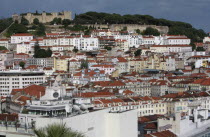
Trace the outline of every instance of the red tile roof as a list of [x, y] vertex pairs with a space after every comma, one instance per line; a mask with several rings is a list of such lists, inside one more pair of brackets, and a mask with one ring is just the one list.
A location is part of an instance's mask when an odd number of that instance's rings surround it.
[[121, 82], [123, 81], [116, 80], [114, 81], [97, 81], [92, 83], [95, 85], [97, 85], [102, 87], [113, 86], [125, 86], [125, 83]]
[[45, 87], [38, 85], [31, 85], [27, 87], [22, 89], [13, 89], [11, 93], [13, 95], [14, 95], [18, 92], [20, 92], [26, 95], [32, 96], [38, 98], [40, 98], [41, 95], [42, 97], [45, 93]]
[[135, 93], [129, 90], [124, 90], [123, 93], [125, 95], [129, 95]]
[[89, 92], [85, 93], [79, 93], [74, 96], [87, 98], [98, 97], [108, 97], [115, 96], [113, 93], [109, 92]]
[[147, 125], [143, 128], [146, 129], [157, 129], [157, 127], [155, 123], [150, 123], [146, 124]]
[[26, 33], [19, 33], [12, 35], [13, 36], [34, 36], [32, 34]]
[[3, 121], [7, 121], [5, 120], [10, 121], [17, 121], [18, 119], [18, 114], [0, 114], [0, 120]]
[[120, 62], [127, 62], [127, 60], [125, 58], [121, 57], [117, 57], [119, 63]]
[[31, 65], [25, 68], [26, 69], [35, 69], [39, 68], [35, 65]]

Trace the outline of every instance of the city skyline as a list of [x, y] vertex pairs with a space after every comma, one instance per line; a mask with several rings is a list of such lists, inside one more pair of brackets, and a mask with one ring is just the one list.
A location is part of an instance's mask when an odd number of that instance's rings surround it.
[[[33, 12], [37, 10], [40, 12], [44, 11], [51, 12], [55, 12], [65, 10], [72, 11], [73, 15], [83, 13], [90, 11], [102, 12], [123, 14], [135, 14], [150, 15], [156, 18], [162, 18], [175, 21], [181, 21], [186, 22], [192, 24], [195, 28], [199, 29], [203, 29], [205, 32], [209, 32], [210, 28], [208, 25], [210, 19], [208, 14], [210, 4], [210, 0], [190, 0], [192, 1], [187, 0], [183, 1], [179, 0], [177, 1], [165, 0], [153, 1], [155, 0], [147, 1], [143, 0], [139, 1], [134, 0], [128, 1], [123, 1], [115, 0], [117, 1], [103, 0], [98, 1], [94, 0], [83, 1], [85, 0], [73, 1], [61, 0], [57, 2], [53, 0], [42, 0], [44, 1], [39, 0], [35, 1], [30, 0], [26, 1], [24, 0], [20, 0], [17, 2], [12, 0], [2, 1], [2, 3], [0, 6], [1, 17], [9, 17], [13, 14], [16, 13]], [[41, 4], [45, 2], [47, 4]], [[10, 8], [10, 10], [7, 9]]]

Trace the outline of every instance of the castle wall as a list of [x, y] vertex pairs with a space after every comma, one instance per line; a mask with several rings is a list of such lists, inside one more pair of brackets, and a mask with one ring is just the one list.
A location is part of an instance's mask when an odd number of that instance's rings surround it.
[[[147, 27], [151, 27], [156, 29], [162, 34], [167, 34], [169, 30], [170, 29], [166, 26], [147, 25], [131, 24], [110, 24], [112, 25], [104, 24], [84, 24], [84, 26], [93, 26], [97, 28], [110, 28], [112, 30], [116, 30], [116, 31], [124, 29], [126, 27], [128, 31], [134, 31], [138, 29], [141, 31], [144, 31]], [[68, 19], [72, 20], [72, 15], [70, 11], [65, 11], [61, 13], [63, 14], [61, 15], [60, 16], [58, 12], [51, 13], [51, 15], [47, 15], [44, 11], [41, 15], [35, 15], [31, 13], [26, 13], [28, 14], [22, 17], [24, 17], [28, 20], [31, 25], [36, 17], [41, 23], [46, 23], [50, 22], [55, 18], [61, 18], [62, 20], [64, 19]], [[20, 22], [20, 16], [14, 15], [13, 16], [13, 20], [19, 20]]]
[[[69, 11], [66, 11], [62, 12], [62, 15], [58, 15], [60, 14], [56, 12], [55, 13], [51, 13], [51, 15], [47, 15], [44, 11], [41, 15], [35, 15], [31, 13], [27, 13], [27, 15], [22, 16], [28, 20], [30, 24], [32, 24], [34, 19], [36, 18], [38, 19], [40, 23], [46, 23], [50, 22], [55, 18], [61, 18], [63, 21], [63, 19], [67, 19], [72, 20], [71, 12]], [[13, 16], [13, 20], [19, 20], [20, 18], [20, 16], [17, 17], [17, 15], [15, 16]]]
[[97, 29], [100, 28], [111, 28], [109, 29], [118, 31], [124, 29], [124, 27], [127, 27], [127, 30], [130, 31], [134, 31], [138, 29], [141, 31], [147, 30], [146, 29], [147, 27], [151, 27], [156, 29], [162, 34], [167, 34], [169, 30], [168, 26], [161, 26], [151, 25], [147, 25], [131, 24], [113, 24], [109, 25], [103, 24], [86, 24], [83, 26], [93, 26], [97, 28]]

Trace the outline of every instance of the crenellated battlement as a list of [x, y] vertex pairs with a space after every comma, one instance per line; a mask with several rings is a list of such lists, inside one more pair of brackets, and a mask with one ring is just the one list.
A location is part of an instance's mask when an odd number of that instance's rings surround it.
[[43, 23], [47, 23], [52, 21], [55, 18], [61, 18], [63, 21], [63, 19], [67, 19], [72, 20], [72, 13], [69, 11], [64, 11], [62, 12], [56, 12], [48, 13], [44, 12], [40, 13], [29, 13], [23, 14], [17, 15], [19, 14], [14, 14], [12, 15], [13, 21], [17, 21], [19, 22], [21, 21], [21, 17], [23, 17], [28, 20], [30, 24], [32, 24], [34, 19], [36, 18], [40, 21], [39, 22]]

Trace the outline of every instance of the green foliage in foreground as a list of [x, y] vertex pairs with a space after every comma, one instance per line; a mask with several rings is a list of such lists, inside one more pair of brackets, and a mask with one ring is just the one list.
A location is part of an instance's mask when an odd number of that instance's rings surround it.
[[48, 125], [47, 127], [39, 129], [35, 129], [34, 131], [37, 136], [38, 137], [84, 137], [81, 133], [74, 131], [69, 128], [68, 129], [64, 123], [64, 125], [56, 124], [51, 124], [53, 125]]

